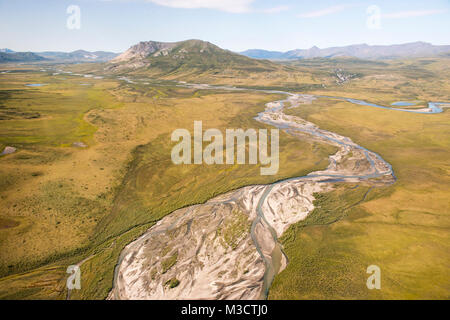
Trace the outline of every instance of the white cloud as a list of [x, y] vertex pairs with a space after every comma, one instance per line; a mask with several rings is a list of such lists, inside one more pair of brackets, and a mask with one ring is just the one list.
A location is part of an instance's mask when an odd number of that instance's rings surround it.
[[152, 2], [159, 5], [164, 6], [175, 8], [187, 8], [191, 9], [196, 8], [202, 8], [219, 10], [234, 13], [242, 13], [250, 11], [250, 4], [255, 0], [146, 0]]
[[289, 10], [289, 6], [285, 5], [281, 5], [283, 6], [279, 6], [262, 10], [263, 13], [271, 14], [278, 13]]
[[420, 10], [416, 11], [405, 11], [393, 13], [383, 14], [382, 17], [385, 18], [393, 18], [391, 19], [404, 18], [415, 17], [424, 16], [442, 13], [446, 12], [446, 10]]
[[306, 13], [300, 14], [299, 13], [298, 17], [305, 18], [311, 18], [320, 17], [339, 12], [350, 6], [351, 5], [345, 4], [341, 4], [343, 5], [337, 5], [328, 7], [321, 10]]

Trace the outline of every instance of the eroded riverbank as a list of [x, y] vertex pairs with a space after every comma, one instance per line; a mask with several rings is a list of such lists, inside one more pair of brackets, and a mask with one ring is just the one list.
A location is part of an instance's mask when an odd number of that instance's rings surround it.
[[[178, 210], [165, 217], [138, 239], [123, 250], [116, 268], [114, 287], [109, 296], [110, 299], [256, 299], [265, 298], [275, 275], [286, 267], [287, 261], [277, 240], [290, 225], [303, 219], [313, 210], [314, 193], [331, 190], [335, 182], [357, 182], [369, 180], [376, 184], [392, 183], [395, 179], [391, 166], [378, 155], [356, 144], [348, 138], [319, 128], [313, 124], [297, 117], [284, 115], [283, 105], [288, 102], [292, 108], [311, 101], [311, 96], [275, 91], [263, 91], [270, 93], [280, 93], [288, 95], [287, 99], [266, 104], [266, 110], [257, 116], [256, 120], [276, 127], [302, 139], [314, 139], [331, 144], [340, 148], [337, 153], [329, 157], [330, 163], [326, 170], [313, 172], [303, 177], [292, 178], [269, 185], [249, 186], [209, 200], [206, 204], [192, 206]], [[205, 90], [209, 86], [201, 85]]]

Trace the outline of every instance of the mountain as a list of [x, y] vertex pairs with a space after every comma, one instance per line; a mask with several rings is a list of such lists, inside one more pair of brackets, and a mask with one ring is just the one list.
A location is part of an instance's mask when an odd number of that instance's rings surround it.
[[116, 53], [103, 51], [99, 51], [91, 52], [83, 50], [78, 50], [71, 52], [60, 52], [54, 51], [38, 52], [37, 54], [48, 59], [53, 60], [60, 62], [105, 62], [110, 60], [114, 58], [119, 54]]
[[67, 63], [74, 62], [105, 62], [114, 58], [119, 55], [113, 52], [99, 51], [91, 52], [83, 50], [79, 50], [71, 52], [46, 51], [44, 52], [15, 52], [12, 50], [5, 48], [0, 50], [0, 62], [23, 62], [42, 61]]
[[417, 57], [434, 56], [450, 52], [450, 45], [445, 45], [437, 46], [424, 42], [415, 42], [406, 44], [392, 45], [373, 45], [361, 44], [339, 47], [333, 47], [321, 49], [315, 46], [309, 49], [298, 49], [289, 51], [282, 53], [255, 49], [242, 52], [241, 54], [254, 58], [265, 59], [288, 59], [323, 58], [331, 58], [343, 56], [354, 57], [362, 59], [384, 59], [410, 57]]
[[11, 53], [5, 52], [0, 52], [0, 63], [24, 62], [47, 61], [47, 59], [34, 53], [30, 52], [15, 52]]
[[145, 42], [141, 42], [131, 47], [125, 52], [114, 58], [111, 62], [113, 63], [126, 61], [130, 61], [134, 60], [135, 61], [145, 59], [151, 55], [155, 57], [161, 55], [165, 56], [171, 51], [173, 47], [178, 46], [176, 45], [180, 43], [168, 43], [152, 41]]
[[0, 48], [0, 52], [7, 53], [12, 53], [16, 52], [12, 50], [7, 48], [2, 48], [1, 50]]
[[125, 52], [110, 61], [106, 67], [107, 71], [127, 73], [128, 72], [144, 72], [158, 75], [197, 74], [201, 73], [216, 74], [233, 74], [237, 73], [270, 71], [281, 68], [270, 61], [262, 60], [257, 60], [226, 50], [222, 49], [211, 43], [199, 40], [187, 40], [178, 42], [161, 42], [151, 41], [141, 42], [131, 47]]

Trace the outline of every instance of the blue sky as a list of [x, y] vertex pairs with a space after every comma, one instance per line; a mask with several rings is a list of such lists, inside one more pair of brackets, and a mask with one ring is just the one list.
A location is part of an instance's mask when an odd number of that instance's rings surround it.
[[[450, 44], [450, 0], [407, 1], [401, 0], [342, 1], [264, 0], [61, 0], [0, 0], [0, 48], [8, 48], [18, 51], [70, 51], [78, 49], [115, 51], [119, 52], [140, 41], [152, 40], [163, 41], [176, 41], [195, 38], [209, 41], [221, 47], [235, 51], [256, 48], [281, 51], [299, 48], [309, 48], [314, 45], [321, 47], [337, 46], [362, 43], [375, 44], [389, 44], [419, 41], [426, 41], [435, 44]], [[80, 8], [80, 29], [67, 28], [67, 9], [71, 4]]]

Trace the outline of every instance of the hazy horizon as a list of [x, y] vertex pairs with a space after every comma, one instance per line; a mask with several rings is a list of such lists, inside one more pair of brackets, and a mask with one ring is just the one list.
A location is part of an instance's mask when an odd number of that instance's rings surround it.
[[[435, 46], [446, 45], [450, 45], [450, 43], [442, 44], [437, 44], [422, 40], [413, 41], [402, 43], [378, 44], [356, 43], [345, 45], [338, 45], [330, 47], [324, 47], [314, 46], [307, 48], [294, 48], [287, 50], [282, 51], [280, 50], [276, 50], [261, 48], [249, 48], [239, 51], [234, 51], [227, 48], [221, 48], [227, 50], [239, 53], [244, 52], [250, 50], [261, 50], [275, 52], [287, 52], [293, 50], [300, 50], [304, 49], [305, 50], [310, 49], [313, 47], [318, 47], [319, 49], [323, 49], [335, 47], [344, 47], [354, 45], [362, 45], [366, 44], [370, 46], [382, 46], [401, 45], [410, 43], [421, 42], [425, 42]], [[110, 51], [101, 49], [87, 50], [84, 48], [80, 48], [73, 50], [69, 51], [57, 50], [43, 50], [39, 51], [27, 50], [22, 51], [14, 50], [14, 48], [4, 47], [6, 46], [0, 46], [0, 50], [3, 49], [9, 49], [18, 52], [64, 52], [68, 53], [77, 51], [82, 50], [92, 52], [110, 52], [119, 54], [124, 52], [134, 45], [140, 42], [146, 42], [151, 41], [160, 42], [164, 42], [166, 41], [150, 40], [142, 40], [132, 44], [126, 49], [121, 51]], [[183, 39], [176, 41], [170, 41], [173, 42], [179, 42], [189, 40], [198, 40], [207, 41], [209, 40], [197, 39]]]

